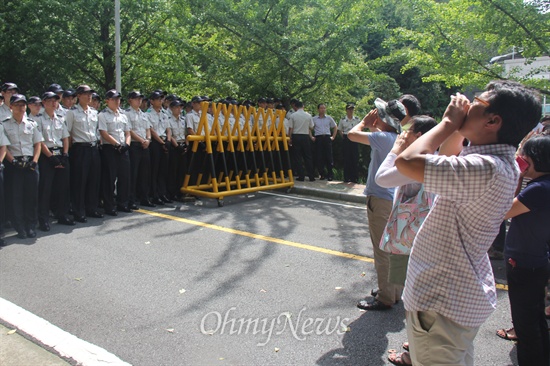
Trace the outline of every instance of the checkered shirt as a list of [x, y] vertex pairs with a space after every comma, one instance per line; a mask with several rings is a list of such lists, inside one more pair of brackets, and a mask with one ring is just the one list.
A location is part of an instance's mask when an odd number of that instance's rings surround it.
[[487, 252], [498, 232], [505, 215], [511, 207], [519, 175], [519, 170], [514, 160], [515, 150], [512, 146], [498, 144], [466, 147], [459, 157], [427, 155], [424, 177], [425, 190], [437, 194], [433, 207], [417, 235], [411, 252], [403, 297], [405, 309], [409, 311], [434, 311], [466, 327], [478, 327], [485, 321], [496, 307], [496, 292], [493, 274]]

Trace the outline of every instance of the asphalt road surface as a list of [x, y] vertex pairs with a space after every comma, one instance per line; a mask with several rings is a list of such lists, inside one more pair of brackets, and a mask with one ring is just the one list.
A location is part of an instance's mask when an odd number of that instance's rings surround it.
[[[0, 249], [0, 296], [86, 341], [103, 348], [133, 365], [386, 365], [388, 349], [399, 349], [406, 336], [402, 302], [387, 312], [362, 312], [354, 305], [375, 286], [375, 274], [364, 207], [277, 193], [258, 193], [252, 196], [225, 198], [225, 207], [218, 207], [215, 200], [202, 199], [199, 204], [190, 203], [120, 215], [116, 218], [92, 219], [75, 227], [52, 225], [52, 231], [33, 241], [8, 238], [8, 245]], [[476, 340], [476, 365], [514, 365], [515, 344], [500, 339], [494, 335], [496, 329], [510, 326], [509, 304], [506, 291], [499, 290], [499, 307], [481, 329]], [[495, 263], [498, 278], [503, 278], [501, 264]]]

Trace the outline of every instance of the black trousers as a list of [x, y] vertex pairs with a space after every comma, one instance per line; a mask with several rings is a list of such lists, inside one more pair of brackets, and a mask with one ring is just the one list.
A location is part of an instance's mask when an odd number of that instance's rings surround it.
[[[4, 231], [3, 230], [5, 223], [6, 219], [5, 212], [5, 207], [6, 205], [4, 197], [4, 169], [2, 165], [0, 168], [0, 235], [2, 235]], [[2, 164], [1, 161], [0, 164]]]
[[89, 146], [73, 144], [70, 151], [71, 179], [70, 185], [71, 187], [71, 196], [72, 204], [75, 215], [80, 216], [84, 216], [88, 213], [97, 211], [99, 200], [101, 165], [100, 155], [97, 146]]
[[169, 159], [168, 151], [163, 149], [164, 145], [159, 143], [155, 140], [153, 140], [150, 145], [151, 163], [151, 197], [156, 199], [160, 196], [165, 196], [167, 192], [167, 182]]
[[332, 142], [330, 135], [315, 136], [315, 151], [316, 155], [317, 169], [319, 173], [322, 177], [333, 178], [333, 165]]
[[[113, 145], [105, 144], [102, 146], [102, 150], [104, 164], [102, 169], [104, 209], [107, 211], [113, 211], [118, 206], [128, 207], [128, 201], [130, 185], [130, 160], [128, 150], [121, 154], [115, 149]], [[116, 186], [116, 201], [115, 198], [115, 184]]]
[[141, 143], [137, 142], [136, 143], [132, 142], [130, 146], [129, 154], [130, 160], [130, 180], [129, 203], [135, 203], [139, 201], [145, 201], [149, 200], [149, 194], [151, 183], [151, 156], [149, 148], [143, 150]]
[[175, 148], [171, 148], [169, 155], [169, 171], [168, 188], [168, 192], [171, 197], [177, 196], [178, 197], [182, 195], [180, 189], [182, 187], [185, 175], [187, 171], [187, 157], [183, 150]]
[[549, 267], [545, 266], [538, 268], [514, 268], [507, 262], [506, 269], [513, 325], [518, 338], [517, 349], [518, 362], [520, 366], [539, 365], [549, 365], [550, 359], [550, 346], [547, 322], [545, 316], [545, 300], [546, 292], [545, 287], [548, 281]]
[[[314, 178], [314, 174], [312, 162], [311, 145], [311, 141], [309, 135], [305, 134], [292, 134], [292, 151], [293, 169], [295, 174], [300, 178], [304, 178], [304, 166], [307, 173], [308, 177]], [[303, 165], [301, 164], [303, 159]]]
[[45, 156], [41, 156], [38, 161], [40, 172], [38, 200], [38, 218], [40, 222], [49, 223], [49, 214], [52, 201], [55, 202], [54, 214], [57, 219], [67, 217], [70, 205], [70, 164], [63, 168], [57, 168], [53, 167], [49, 159]]
[[343, 135], [343, 149], [344, 171], [344, 181], [358, 183], [358, 165], [359, 155], [358, 144], [350, 140], [347, 135]]
[[23, 169], [17, 168], [11, 164], [7, 164], [5, 170], [6, 185], [9, 183], [11, 195], [6, 197], [7, 201], [11, 201], [12, 215], [11, 219], [14, 229], [19, 232], [31, 229], [36, 229], [37, 223], [38, 199], [38, 189], [39, 173], [37, 169], [33, 171], [27, 168]]

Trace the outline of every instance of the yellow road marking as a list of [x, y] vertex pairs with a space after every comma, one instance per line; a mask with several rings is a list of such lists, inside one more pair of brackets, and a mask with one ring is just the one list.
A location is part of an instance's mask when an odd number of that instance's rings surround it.
[[332, 250], [305, 244], [303, 244], [286, 240], [248, 232], [225, 227], [188, 219], [178, 217], [161, 213], [147, 210], [140, 209], [135, 212], [147, 214], [153, 216], [180, 222], [192, 225], [199, 226], [211, 229], [247, 237], [284, 245], [332, 255], [366, 262], [374, 263], [374, 259], [368, 257]]
[[[367, 257], [333, 250], [295, 242], [267, 236], [234, 229], [188, 219], [152, 211], [141, 209], [134, 212], [136, 212], [170, 220], [185, 223], [190, 225], [199, 226], [211, 229], [247, 237], [298, 248], [317, 252], [365, 262], [374, 263], [374, 259]], [[508, 286], [503, 284], [496, 284], [497, 289], [508, 291]]]

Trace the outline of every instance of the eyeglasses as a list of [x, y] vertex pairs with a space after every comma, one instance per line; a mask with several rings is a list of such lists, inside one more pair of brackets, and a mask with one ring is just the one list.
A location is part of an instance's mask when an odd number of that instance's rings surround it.
[[474, 96], [474, 101], [476, 101], [481, 104], [487, 107], [488, 106], [491, 104], [487, 101], [476, 96], [475, 98]]

